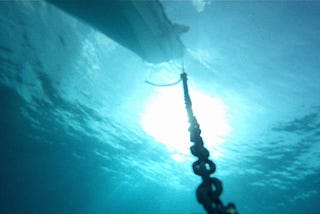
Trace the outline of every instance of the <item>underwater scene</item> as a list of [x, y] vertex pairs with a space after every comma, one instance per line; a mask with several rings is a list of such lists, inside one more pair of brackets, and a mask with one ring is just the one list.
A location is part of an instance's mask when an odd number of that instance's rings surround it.
[[196, 189], [203, 180], [193, 172], [192, 164], [197, 158], [190, 153], [189, 123], [185, 103], [184, 90], [180, 76], [184, 70], [187, 74], [189, 91], [193, 112], [200, 126], [203, 142], [216, 166], [213, 176], [223, 183], [223, 191], [220, 197], [223, 204], [234, 203], [239, 214], [285, 214], [318, 213], [320, 198], [320, 1], [236, 1], [194, 0], [132, 1], [40, 0], [32, 1], [0, 0], [0, 214], [61, 214], [66, 213], [89, 214], [206, 214], [206, 210], [197, 200]]

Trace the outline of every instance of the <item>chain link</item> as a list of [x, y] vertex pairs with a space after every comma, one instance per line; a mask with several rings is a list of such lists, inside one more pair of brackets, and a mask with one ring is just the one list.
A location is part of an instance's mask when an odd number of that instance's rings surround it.
[[208, 214], [238, 214], [235, 206], [233, 203], [229, 203], [225, 206], [220, 199], [220, 194], [221, 196], [223, 190], [222, 183], [219, 179], [214, 177], [209, 176], [214, 173], [216, 169], [216, 166], [213, 161], [209, 159], [209, 152], [204, 146], [203, 140], [201, 136], [201, 132], [200, 127], [193, 113], [192, 108], [192, 103], [189, 94], [187, 83], [187, 75], [184, 71], [181, 75], [181, 78], [183, 82], [184, 98], [190, 126], [188, 130], [189, 130], [190, 134], [190, 141], [194, 143], [190, 148], [191, 153], [199, 159], [193, 163], [192, 168], [194, 173], [202, 177], [202, 183], [197, 187], [196, 194], [198, 202], [203, 205]]

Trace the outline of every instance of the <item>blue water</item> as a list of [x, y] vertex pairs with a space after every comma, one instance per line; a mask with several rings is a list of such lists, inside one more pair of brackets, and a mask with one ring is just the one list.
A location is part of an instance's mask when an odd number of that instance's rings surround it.
[[[196, 200], [195, 189], [201, 180], [192, 173], [191, 165], [194, 159], [188, 152], [190, 144], [186, 139], [176, 144], [177, 135], [188, 139], [187, 130], [171, 124], [178, 120], [172, 111], [177, 105], [184, 112], [181, 85], [162, 89], [145, 84], [145, 80], [161, 83], [176, 82], [180, 72], [180, 60], [154, 65], [145, 62], [136, 55], [80, 21], [41, 1], [0, 1], [0, 214], [43, 213], [156, 213], [205, 213]], [[242, 214], [299, 213], [316, 213], [320, 199], [320, 22], [320, 3], [313, 1], [249, 2], [216, 1], [163, 1], [164, 7], [172, 21], [189, 25], [191, 31], [181, 36], [187, 51], [183, 60], [189, 77], [190, 93], [196, 106], [196, 93], [210, 97], [221, 110], [207, 123], [199, 118], [205, 141], [217, 166], [216, 176], [223, 180], [224, 188], [222, 198], [224, 202], [234, 202]], [[170, 94], [174, 97], [158, 104], [147, 126], [142, 121], [152, 103], [162, 95], [163, 101]], [[169, 127], [173, 138], [163, 139], [151, 131], [150, 124], [160, 131]], [[201, 111], [194, 110], [196, 115], [209, 114], [216, 111], [214, 106]], [[165, 122], [161, 124], [154, 116], [160, 116]]]

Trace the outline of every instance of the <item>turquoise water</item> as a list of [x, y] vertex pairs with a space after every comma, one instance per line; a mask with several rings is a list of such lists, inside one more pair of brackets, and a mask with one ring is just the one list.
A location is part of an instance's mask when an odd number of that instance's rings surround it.
[[[196, 200], [195, 189], [201, 180], [192, 173], [191, 165], [194, 159], [190, 154], [186, 118], [184, 111], [181, 85], [167, 88], [157, 88], [146, 84], [145, 80], [160, 83], [171, 83], [177, 80], [181, 71], [181, 59], [155, 65], [145, 62], [133, 53], [76, 19], [43, 2], [1, 1], [0, 6], [0, 165], [0, 214], [27, 213], [157, 213], [205, 213]], [[190, 95], [194, 102], [194, 111], [199, 120], [204, 140], [217, 166], [216, 176], [223, 180], [224, 188], [222, 198], [224, 202], [234, 201], [241, 213], [251, 214], [288, 213], [314, 213], [320, 200], [319, 190], [320, 186], [320, 71], [320, 3], [309, 1], [253, 2], [212, 1], [164, 1], [163, 5], [172, 21], [189, 25], [191, 30], [180, 37], [186, 46], [186, 54], [183, 60], [189, 77]]]

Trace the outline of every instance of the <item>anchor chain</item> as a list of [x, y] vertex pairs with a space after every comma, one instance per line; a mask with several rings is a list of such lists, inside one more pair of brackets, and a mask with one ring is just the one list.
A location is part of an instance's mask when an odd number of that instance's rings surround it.
[[184, 99], [189, 121], [190, 126], [188, 130], [190, 134], [190, 141], [194, 143], [190, 148], [191, 153], [198, 158], [192, 165], [193, 172], [197, 175], [201, 176], [203, 182], [197, 187], [196, 194], [198, 202], [203, 205], [208, 214], [238, 214], [235, 206], [233, 203], [229, 203], [225, 206], [221, 200], [220, 201], [220, 196], [223, 190], [222, 183], [218, 178], [209, 176], [216, 171], [216, 166], [213, 161], [209, 159], [209, 151], [204, 147], [204, 143], [201, 134], [201, 130], [196, 118], [193, 113], [192, 107], [192, 103], [190, 98], [187, 83], [187, 74], [183, 71], [181, 78], [183, 83]]

